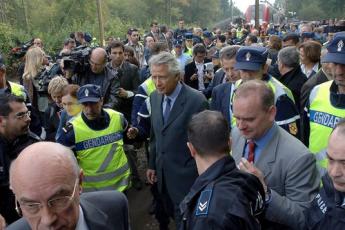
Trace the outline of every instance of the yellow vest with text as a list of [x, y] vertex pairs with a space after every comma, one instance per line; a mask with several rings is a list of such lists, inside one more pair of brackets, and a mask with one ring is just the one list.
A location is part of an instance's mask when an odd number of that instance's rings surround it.
[[319, 170], [322, 175], [326, 172], [327, 166], [327, 161], [326, 148], [328, 143], [328, 139], [333, 129], [340, 119], [345, 117], [345, 109], [337, 108], [331, 105], [330, 98], [330, 88], [333, 82], [334, 81], [329, 81], [316, 86], [312, 91], [309, 99], [310, 103], [309, 114], [310, 127], [309, 144], [309, 148], [312, 153], [314, 153], [317, 161]]
[[80, 115], [71, 121], [75, 135], [75, 146], [76, 154], [79, 165], [84, 172], [83, 191], [112, 190], [124, 191], [128, 188], [130, 171], [126, 155], [125, 155], [123, 147], [123, 139], [122, 114], [110, 109], [105, 109], [105, 111], [110, 117], [110, 122], [107, 128], [100, 130], [94, 130], [89, 128]]
[[19, 84], [11, 82], [9, 82], [10, 87], [11, 89], [11, 93], [16, 96], [18, 97], [22, 97], [24, 100], [24, 101], [26, 100], [26, 96], [25, 91], [23, 86]]

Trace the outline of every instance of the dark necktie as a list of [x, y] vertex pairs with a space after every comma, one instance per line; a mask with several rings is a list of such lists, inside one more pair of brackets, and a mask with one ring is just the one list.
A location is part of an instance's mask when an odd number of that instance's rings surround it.
[[255, 142], [253, 140], [249, 140], [248, 143], [248, 162], [253, 163], [254, 163], [254, 158], [255, 154], [254, 156], [255, 148]]
[[163, 115], [164, 124], [166, 124], [170, 113], [171, 107], [171, 99], [167, 97], [166, 98], [165, 100], [166, 104], [165, 109]]

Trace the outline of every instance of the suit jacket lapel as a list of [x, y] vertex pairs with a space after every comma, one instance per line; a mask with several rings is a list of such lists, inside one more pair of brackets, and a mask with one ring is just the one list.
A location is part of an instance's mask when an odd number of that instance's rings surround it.
[[255, 164], [263, 173], [265, 177], [265, 178], [271, 173], [272, 165], [275, 161], [279, 142], [279, 138], [280, 134], [279, 131], [279, 127], [275, 127], [275, 131], [273, 135], [271, 140], [267, 143], [266, 147], [263, 149], [259, 158]]
[[[183, 112], [184, 106], [186, 99], [185, 90], [186, 92], [186, 86], [182, 84], [182, 87], [175, 101], [171, 110], [166, 124], [165, 123], [163, 129], [167, 128], [179, 115]], [[162, 118], [163, 120], [163, 116], [161, 116]], [[162, 114], [162, 109], [161, 112]]]
[[100, 210], [91, 203], [84, 199], [81, 199], [80, 205], [81, 205], [85, 219], [86, 222], [89, 229], [96, 230], [109, 230], [113, 228], [113, 226], [107, 226], [108, 218], [107, 214], [106, 214]]
[[240, 134], [238, 129], [236, 128], [234, 128], [232, 132], [233, 132], [232, 139], [232, 156], [237, 164], [238, 164], [243, 156], [243, 153], [246, 141]]

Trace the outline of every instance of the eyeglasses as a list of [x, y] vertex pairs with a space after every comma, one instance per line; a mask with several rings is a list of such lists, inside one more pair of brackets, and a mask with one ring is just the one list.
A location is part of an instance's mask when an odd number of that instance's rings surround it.
[[32, 111], [28, 111], [24, 112], [19, 112], [15, 114], [16, 118], [20, 120], [21, 120], [25, 118], [30, 118], [31, 112]]
[[[76, 191], [77, 185], [79, 180], [77, 178], [74, 185], [73, 192], [70, 196], [63, 196], [55, 198], [52, 199], [47, 201], [47, 205], [51, 212], [58, 213], [59, 213], [66, 209], [72, 202], [74, 198]], [[17, 212], [21, 217], [22, 215], [22, 211], [26, 213], [28, 215], [32, 217], [33, 216], [38, 216], [43, 207], [43, 204], [38, 202], [20, 202], [16, 200], [15, 204], [15, 208]]]

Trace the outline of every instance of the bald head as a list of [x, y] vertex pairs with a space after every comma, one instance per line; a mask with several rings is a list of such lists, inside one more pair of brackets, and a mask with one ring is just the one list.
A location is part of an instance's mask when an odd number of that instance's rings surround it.
[[90, 63], [92, 72], [98, 74], [104, 71], [104, 69], [107, 59], [107, 54], [105, 49], [98, 47], [93, 50], [90, 57]]
[[29, 146], [22, 151], [19, 155], [17, 159], [12, 163], [10, 170], [10, 179], [11, 187], [15, 190], [16, 185], [24, 181], [29, 181], [44, 180], [45, 178], [50, 179], [50, 177], [64, 177], [67, 181], [70, 177], [72, 181], [73, 180], [78, 177], [80, 171], [78, 166], [77, 161], [72, 151], [68, 148], [60, 144], [51, 142], [39, 142]]

